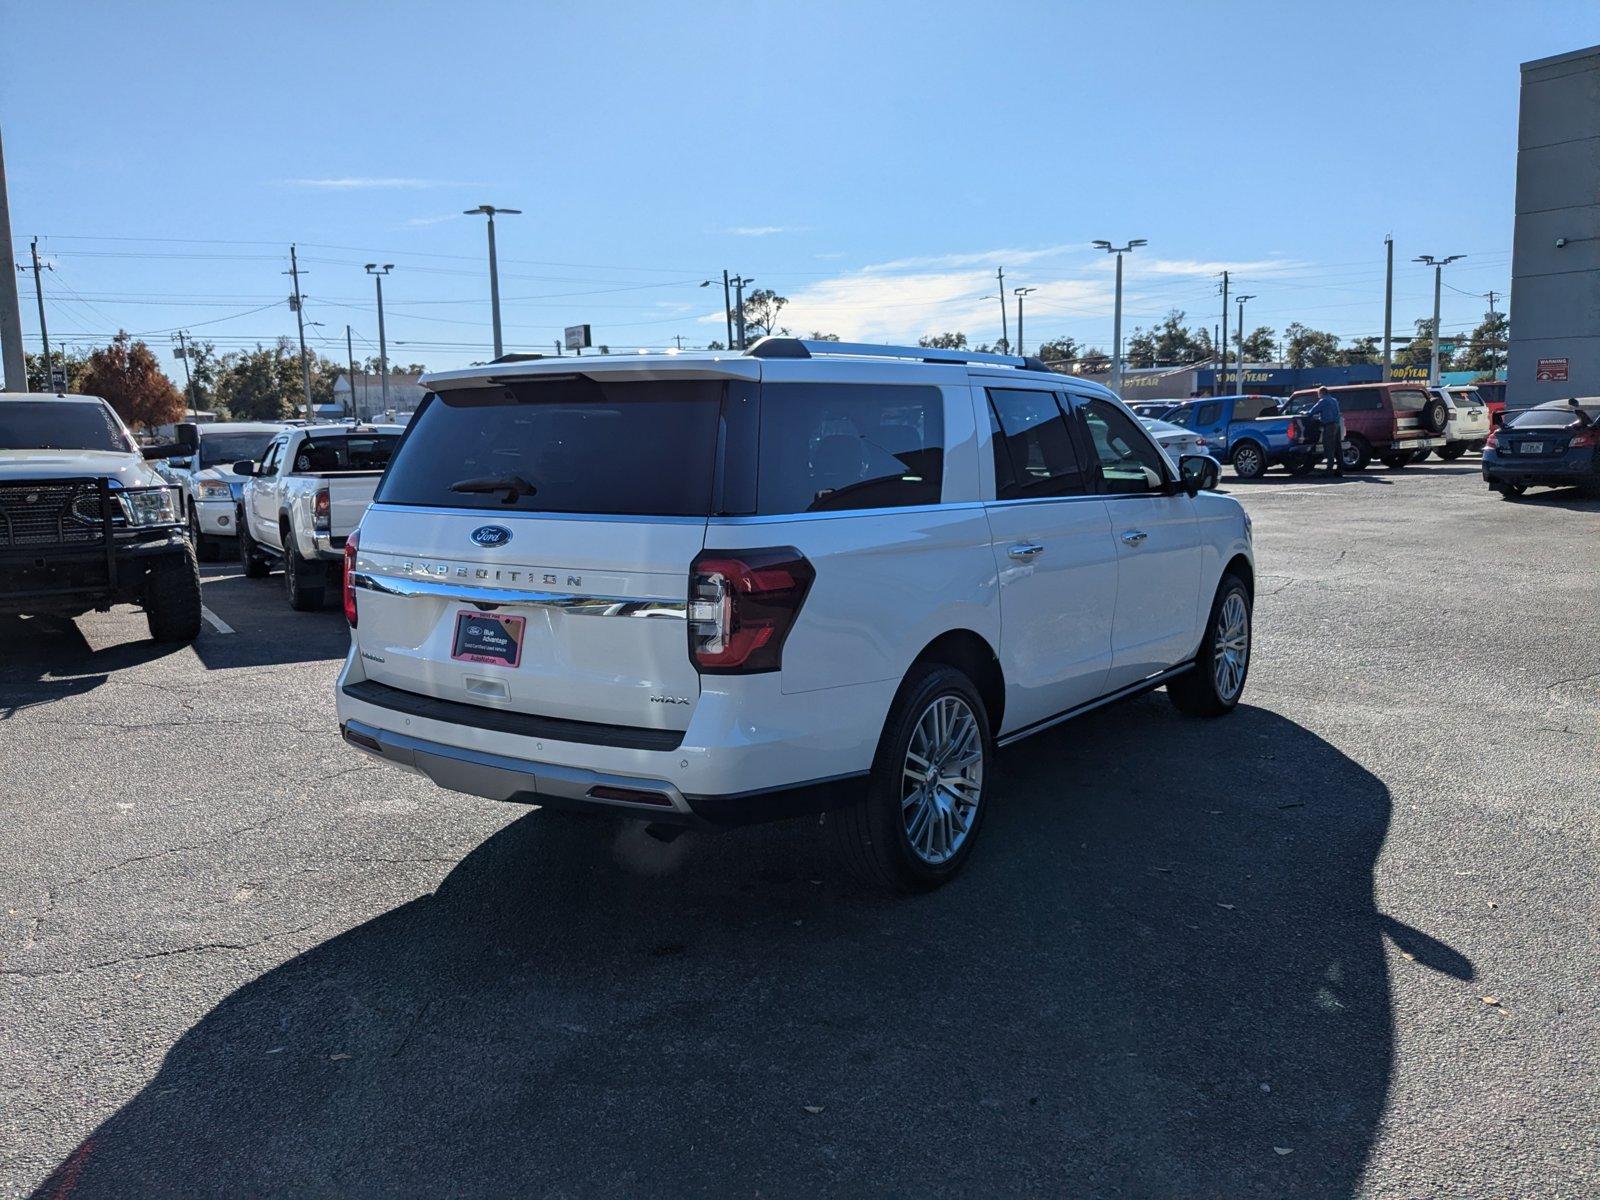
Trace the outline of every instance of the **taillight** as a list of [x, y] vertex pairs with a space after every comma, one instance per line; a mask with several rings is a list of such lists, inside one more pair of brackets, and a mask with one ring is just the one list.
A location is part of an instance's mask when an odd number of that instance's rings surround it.
[[1590, 428], [1586, 428], [1572, 435], [1568, 444], [1570, 448], [1595, 447], [1600, 445], [1600, 431]]
[[1296, 419], [1291, 419], [1287, 425], [1287, 440], [1291, 443], [1298, 443], [1301, 439], [1301, 432], [1300, 422]]
[[1485, 448], [1496, 448], [1498, 443], [1498, 436], [1501, 429], [1497, 426], [1489, 431], [1485, 444]]
[[331, 529], [330, 519], [331, 507], [329, 490], [325, 487], [316, 491], [313, 501], [313, 525], [315, 532], [326, 533]]
[[702, 673], [750, 673], [780, 670], [782, 663], [782, 648], [816, 575], [813, 567], [795, 548], [784, 547], [734, 551], [703, 551], [691, 564], [688, 620], [689, 656]]
[[358, 612], [353, 577], [355, 568], [358, 543], [358, 532], [352, 532], [346, 542], [343, 553], [342, 588], [343, 609], [348, 623], [353, 629], [358, 623]]

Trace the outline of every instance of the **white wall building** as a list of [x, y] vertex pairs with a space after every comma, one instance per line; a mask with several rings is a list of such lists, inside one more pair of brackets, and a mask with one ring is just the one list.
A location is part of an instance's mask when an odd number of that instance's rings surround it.
[[[350, 376], [341, 372], [333, 388], [335, 402], [348, 414], [366, 420], [383, 413], [385, 409], [380, 379], [376, 374], [360, 373], [355, 376], [352, 408], [352, 390]], [[420, 376], [416, 374], [391, 374], [388, 378], [388, 397], [387, 408], [399, 413], [414, 412], [426, 394], [426, 390], [418, 382]]]

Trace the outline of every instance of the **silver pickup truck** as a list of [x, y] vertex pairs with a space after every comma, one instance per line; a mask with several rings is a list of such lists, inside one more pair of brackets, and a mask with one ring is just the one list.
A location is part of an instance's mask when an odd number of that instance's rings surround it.
[[245, 480], [236, 518], [241, 566], [248, 577], [264, 577], [281, 562], [289, 604], [298, 611], [320, 609], [330, 587], [337, 589], [345, 542], [363, 517], [405, 426], [346, 423], [292, 427], [272, 438], [260, 459], [234, 463], [233, 471]]

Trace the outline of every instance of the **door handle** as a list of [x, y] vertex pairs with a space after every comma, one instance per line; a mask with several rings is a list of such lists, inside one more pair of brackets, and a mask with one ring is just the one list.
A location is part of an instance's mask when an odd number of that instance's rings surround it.
[[1030, 562], [1044, 551], [1044, 546], [1037, 543], [1013, 543], [1007, 550], [1009, 558], [1023, 562]]
[[1130, 546], [1135, 546], [1147, 539], [1148, 535], [1145, 531], [1132, 530], [1121, 533], [1121, 540], [1126, 544]]

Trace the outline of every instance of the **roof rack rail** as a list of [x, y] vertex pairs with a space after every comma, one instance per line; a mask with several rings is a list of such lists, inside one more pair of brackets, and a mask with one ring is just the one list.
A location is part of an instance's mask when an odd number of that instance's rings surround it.
[[508, 352], [490, 360], [491, 365], [496, 364], [535, 361], [543, 359], [550, 356], [535, 352]]
[[1003, 366], [1035, 371], [1050, 371], [1049, 367], [1040, 358], [977, 351], [802, 339], [789, 337], [765, 336], [744, 351], [745, 355], [760, 358], [809, 358], [817, 356], [867, 357], [914, 359], [927, 363], [960, 363], [978, 365]]

